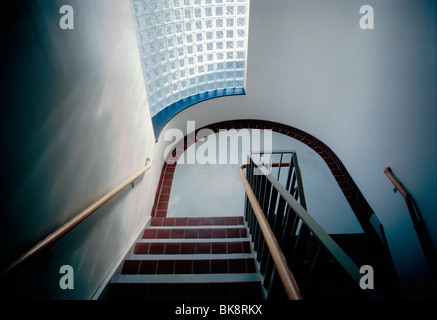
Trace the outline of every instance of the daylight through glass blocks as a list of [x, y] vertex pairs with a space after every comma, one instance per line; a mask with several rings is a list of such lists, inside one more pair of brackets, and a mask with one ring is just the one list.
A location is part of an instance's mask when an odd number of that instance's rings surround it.
[[245, 79], [245, 65], [247, 44], [249, 0], [131, 0], [144, 77], [148, 96], [150, 110], [152, 118], [156, 116], [167, 107], [177, 105], [177, 109], [181, 109], [193, 103], [209, 98], [223, 95], [244, 93]]

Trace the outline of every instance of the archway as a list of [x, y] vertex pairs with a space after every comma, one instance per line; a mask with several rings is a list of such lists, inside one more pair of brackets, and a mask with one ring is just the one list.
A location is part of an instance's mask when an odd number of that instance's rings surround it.
[[[201, 128], [196, 129], [195, 134], [201, 130], [205, 129], [209, 129], [211, 133], [216, 133], [220, 130], [243, 129], [250, 129], [271, 130], [300, 141], [315, 151], [323, 160], [327, 165], [364, 231], [370, 235], [377, 237], [375, 230], [369, 220], [373, 213], [373, 211], [349, 173], [339, 158], [327, 145], [317, 138], [306, 132], [294, 127], [276, 122], [254, 119], [239, 119], [235, 120], [225, 121], [210, 124]], [[169, 165], [167, 162], [164, 162], [158, 187], [154, 205], [152, 209], [151, 216], [165, 216], [167, 208], [167, 203], [174, 171], [176, 164]], [[184, 151], [194, 143], [196, 142], [185, 135], [183, 146], [182, 144], [177, 155], [175, 150], [173, 154], [176, 158], [181, 155], [180, 151]]]

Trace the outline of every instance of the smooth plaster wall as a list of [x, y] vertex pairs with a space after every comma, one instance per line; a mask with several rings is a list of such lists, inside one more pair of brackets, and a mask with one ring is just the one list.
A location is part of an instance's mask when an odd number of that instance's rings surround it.
[[[155, 143], [149, 114], [129, 1], [109, 0], [77, 1], [55, 1], [33, 0], [17, 2], [2, 12], [8, 16], [2, 36], [2, 88], [1, 92], [2, 168], [1, 251], [2, 265], [19, 255], [143, 167], [148, 156], [155, 156]], [[19, 280], [14, 287], [22, 297], [57, 299], [90, 299], [121, 256], [132, 244], [147, 221], [150, 213], [161, 168], [159, 158], [149, 171], [135, 183], [134, 188], [130, 186], [52, 247], [50, 256], [40, 255], [18, 274]], [[74, 9], [74, 30], [60, 30], [60, 6], [70, 4]], [[74, 270], [74, 290], [61, 290], [59, 284], [62, 275], [58, 272], [62, 265], [71, 265]]]
[[[275, 121], [296, 127], [318, 138], [329, 146], [340, 158], [385, 228], [393, 257], [407, 296], [418, 297], [432, 286], [432, 281], [402, 196], [393, 192], [393, 186], [382, 171], [388, 165], [417, 203], [435, 246], [437, 242], [437, 169], [436, 42], [436, 2], [407, 0], [362, 1], [338, 0], [276, 0], [270, 1], [252, 0], [250, 7], [247, 80], [246, 96], [227, 97], [203, 102], [186, 109], [171, 120], [166, 128], [175, 127], [185, 129], [187, 120], [195, 120], [197, 128], [219, 121], [250, 118]], [[360, 7], [366, 4], [374, 7], [375, 30], [360, 30]]]

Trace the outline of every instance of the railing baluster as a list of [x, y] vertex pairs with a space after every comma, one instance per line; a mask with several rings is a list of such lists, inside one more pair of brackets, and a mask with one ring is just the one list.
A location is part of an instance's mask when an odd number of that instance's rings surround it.
[[290, 191], [289, 189], [290, 194], [294, 197], [296, 188], [296, 171], [295, 167], [293, 167], [292, 182], [291, 180]]
[[316, 266], [318, 263], [322, 254], [322, 248], [321, 244], [318, 244], [317, 246], [317, 250], [313, 258], [304, 282], [302, 289], [304, 292], [310, 289], [309, 287], [311, 286], [311, 278], [315, 269], [316, 269]]
[[284, 212], [286, 203], [285, 199], [282, 197], [280, 197], [279, 200], [277, 209], [274, 222], [273, 231], [279, 243], [281, 243], [282, 239], [283, 223]]
[[283, 153], [281, 153], [279, 162], [278, 169], [277, 180], [280, 181], [280, 174], [282, 163], [283, 157]]
[[296, 187], [294, 191], [294, 197], [296, 201], [298, 201], [300, 196], [299, 193], [299, 188]]
[[[250, 161], [249, 162], [250, 166], [247, 170], [247, 172], [250, 176], [251, 182], [250, 181], [252, 190], [256, 190], [257, 186], [257, 182], [256, 180], [257, 176], [254, 175], [254, 169], [255, 165], [252, 159], [250, 158], [249, 157]], [[252, 240], [254, 233], [256, 220], [253, 208], [254, 207], [250, 206], [250, 210], [249, 221], [248, 223], [250, 228], [250, 232], [252, 236]]]
[[275, 219], [275, 214], [277, 203], [278, 196], [278, 192], [274, 187], [272, 191], [272, 196], [270, 206], [268, 211], [267, 212], [267, 219], [271, 228], [273, 228]]
[[[265, 242], [266, 241], [264, 241], [261, 246], [260, 251], [261, 251], [261, 255], [257, 255], [257, 257], [259, 257], [260, 266], [260, 270], [264, 270], [265, 270], [265, 266], [267, 259], [269, 253], [268, 248]], [[261, 271], [263, 272], [265, 271]]]
[[298, 163], [298, 161], [296, 153], [293, 153], [293, 159], [295, 166], [296, 173], [297, 185], [299, 192], [299, 201], [302, 206], [305, 210], [307, 209], [306, 205], [306, 201], [304, 196], [304, 192], [302, 178], [300, 169]]
[[[264, 194], [264, 200], [263, 198], [264, 205], [261, 206], [263, 212], [268, 212], [268, 215], [270, 211], [269, 207], [274, 206], [272, 203], [272, 195], [273, 197], [272, 190], [272, 185], [270, 181], [266, 179], [266, 182]], [[257, 248], [260, 248], [260, 251], [263, 251], [268, 248], [265, 248], [265, 242], [261, 232], [259, 237], [258, 240]], [[276, 196], [277, 196], [277, 191], [275, 192]], [[273, 200], [276, 202], [276, 199]]]
[[264, 242], [264, 238], [262, 234], [262, 232], [258, 224], [256, 224], [256, 227], [254, 239], [254, 247], [257, 252], [257, 259], [260, 260], [261, 258], [262, 250], [262, 246]]
[[283, 251], [287, 251], [288, 249], [285, 245], [288, 241], [289, 240], [292, 226], [292, 222], [293, 216], [292, 208], [287, 204], [286, 205], [285, 214], [283, 220], [283, 226], [281, 238], [280, 245], [283, 250]]
[[264, 242], [260, 251], [261, 255], [257, 253], [257, 259], [260, 263], [260, 273], [263, 274], [265, 273], [266, 269], [269, 259], [271, 259], [269, 251], [267, 246], [265, 242]]
[[272, 184], [267, 178], [264, 190], [263, 201], [263, 207], [262, 205], [263, 212], [268, 213], [271, 201], [272, 188]]
[[293, 248], [290, 263], [292, 265], [295, 263], [300, 264], [303, 260], [303, 259], [305, 252], [305, 247], [308, 234], [309, 236], [309, 231], [307, 227], [301, 221], [298, 225], [299, 230], [298, 230], [295, 242]]
[[[256, 174], [255, 174], [254, 170], [258, 170], [254, 168], [256, 167], [254, 165], [253, 168], [253, 179], [254, 183], [253, 190], [256, 198], [256, 196], [258, 192], [261, 176]], [[256, 223], [256, 219], [255, 219], [251, 226], [251, 233], [254, 240], [255, 238]]]
[[[279, 200], [276, 206], [276, 200], [275, 202], [275, 206], [272, 206], [271, 209], [275, 213], [270, 215], [272, 223], [270, 225], [275, 236], [279, 244], [281, 240], [280, 233], [282, 230], [282, 225], [283, 211], [285, 208], [285, 202], [283, 198], [279, 196]], [[266, 275], [267, 275], [264, 282], [264, 286], [268, 287], [267, 286], [271, 287], [271, 281], [273, 281], [274, 273], [275, 270], [273, 262], [271, 259], [268, 259], [266, 265]]]
[[[245, 206], [244, 208], [245, 220], [248, 226], [250, 226], [250, 213], [251, 208], [250, 204], [249, 199], [246, 193], [245, 194]], [[246, 173], [247, 178], [250, 186], [253, 187], [252, 185], [253, 179], [251, 174], [252, 162], [250, 158], [248, 157]]]
[[268, 299], [271, 300], [277, 300], [281, 299], [282, 294], [284, 290], [281, 290], [281, 284], [280, 279], [276, 271], [276, 269], [275, 268], [272, 272], [271, 278], [268, 290]]
[[[264, 201], [264, 197], [262, 197], [261, 196], [264, 191], [266, 187], [267, 181], [266, 177], [264, 175], [260, 175], [260, 183], [259, 188], [258, 195], [256, 195], [256, 199], [257, 199], [263, 211], [265, 212], [264, 209], [265, 205]], [[258, 251], [260, 248], [261, 243], [260, 240], [261, 235], [260, 237], [261, 232], [259, 228], [258, 227], [255, 231], [254, 240], [255, 247]]]
[[289, 165], [289, 169], [288, 173], [287, 180], [285, 187], [286, 190], [290, 192], [291, 189], [290, 188], [291, 179], [293, 171], [294, 166], [293, 157], [291, 157]]
[[[278, 167], [278, 180], [260, 163], [249, 156], [247, 177], [251, 180], [250, 185], [245, 178], [240, 166], [240, 172], [248, 197], [247, 205], [253, 208], [248, 211], [247, 219], [254, 247], [263, 284], [267, 291], [267, 298], [280, 298], [281, 295], [277, 288], [279, 273], [288, 297], [296, 296], [289, 290], [297, 284], [302, 285], [308, 285], [307, 289], [311, 290], [311, 284], [314, 283], [313, 277], [318, 267], [325, 250], [339, 263], [357, 285], [361, 277], [358, 268], [355, 264], [333, 240], [311, 217], [306, 210], [306, 205], [301, 176], [295, 152], [284, 152], [292, 155], [289, 163], [283, 163], [283, 153], [281, 153], [280, 163], [272, 163], [272, 167]], [[285, 188], [278, 181], [285, 165], [289, 165]], [[290, 265], [297, 278], [292, 277], [292, 282], [285, 274], [290, 272]], [[248, 183], [252, 189], [248, 188]]]
[[[275, 213], [276, 205], [278, 197], [278, 191], [274, 188], [272, 188], [270, 198], [270, 204], [267, 213], [267, 220], [272, 229], [275, 217]], [[265, 243], [263, 243], [262, 250], [263, 254], [261, 257], [260, 271], [262, 269], [264, 273], [268, 260], [268, 255], [264, 254], [264, 251], [268, 251], [268, 249]]]
[[286, 252], [286, 257], [289, 264], [291, 263], [292, 256], [293, 256], [296, 244], [297, 239], [297, 235], [296, 234], [300, 221], [300, 219], [298, 215], [293, 211], [291, 211], [291, 212], [288, 225], [290, 229], [287, 233], [288, 237], [289, 237], [284, 246], [286, 248], [288, 248]]
[[266, 265], [264, 273], [265, 275], [263, 284], [265, 288], [269, 288], [271, 280], [272, 280], [272, 274], [275, 268], [274, 267], [274, 263], [269, 253], [266, 263]]

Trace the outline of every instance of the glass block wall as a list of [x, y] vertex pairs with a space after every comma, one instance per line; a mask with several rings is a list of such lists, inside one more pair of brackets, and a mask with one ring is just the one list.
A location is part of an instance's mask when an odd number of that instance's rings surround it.
[[188, 106], [203, 100], [225, 95], [244, 94], [249, 5], [249, 0], [130, 0], [134, 18], [144, 77], [153, 125], [161, 128], [175, 114]]

